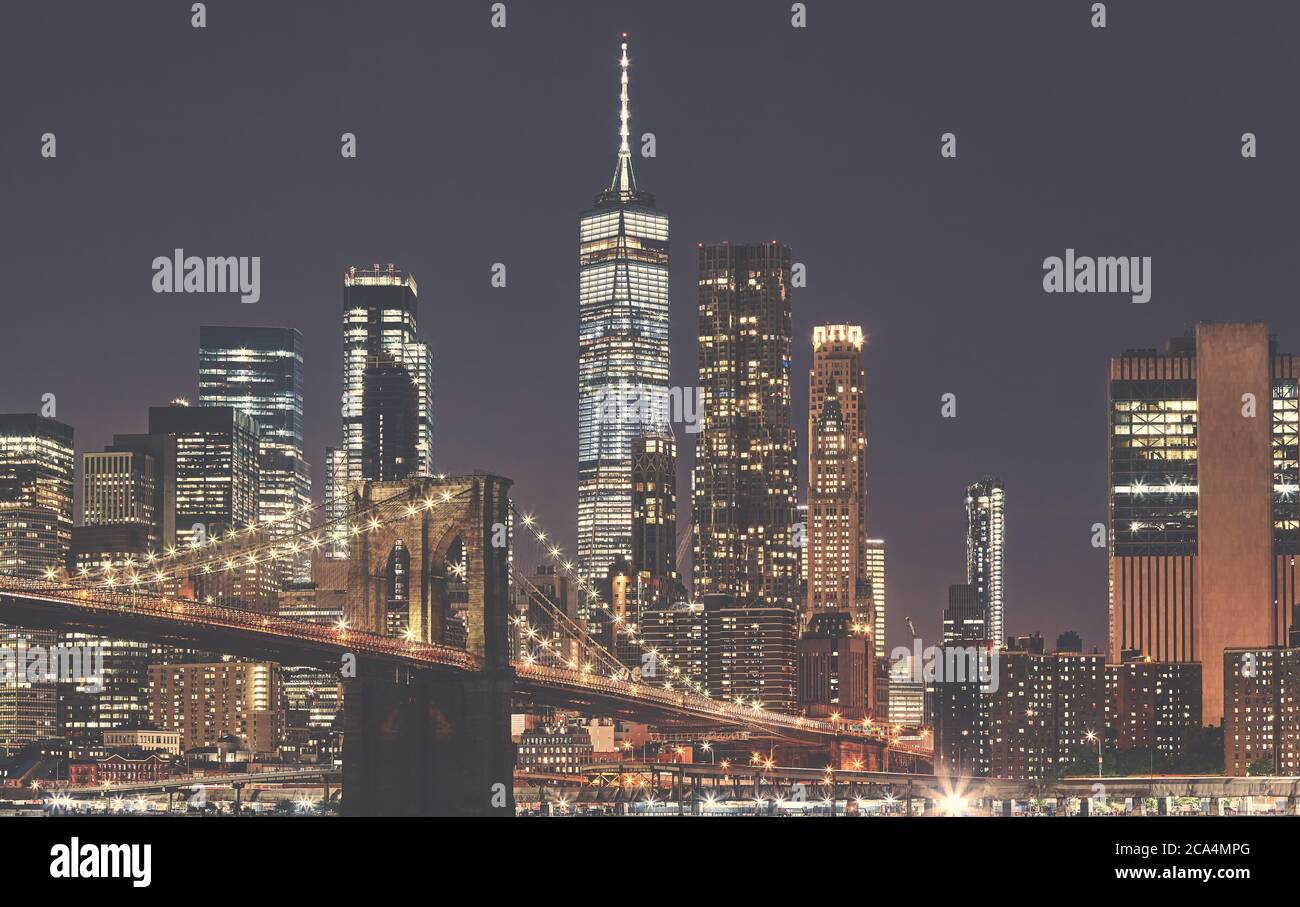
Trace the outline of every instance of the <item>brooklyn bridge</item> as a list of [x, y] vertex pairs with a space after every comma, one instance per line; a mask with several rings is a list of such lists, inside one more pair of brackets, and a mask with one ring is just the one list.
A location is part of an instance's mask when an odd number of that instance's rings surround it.
[[[608, 610], [591, 583], [580, 578], [532, 517], [517, 510], [509, 499], [510, 479], [488, 474], [372, 483], [357, 488], [346, 515], [325, 520], [306, 533], [269, 540], [264, 532], [236, 533], [116, 570], [109, 576], [49, 575], [44, 581], [0, 576], [0, 623], [155, 642], [338, 672], [344, 686], [342, 810], [353, 815], [514, 815], [514, 753], [509, 718], [514, 711], [552, 707], [643, 722], [671, 733], [749, 732], [819, 764], [862, 771], [929, 772], [929, 752], [898, 741], [886, 727], [867, 721], [813, 719], [766, 709], [760, 702], [721, 701], [666, 658], [653, 680], [626, 666], [513, 566], [517, 537], [526, 532], [575, 580], [591, 606]], [[347, 543], [349, 561], [345, 617], [330, 627], [176, 594], [183, 580], [310, 553], [339, 540]], [[398, 545], [409, 559], [409, 590], [401, 635], [389, 633], [391, 606], [384, 566]], [[465, 647], [446, 644], [453, 582], [461, 593]], [[617, 632], [636, 645], [644, 645], [634, 625], [611, 613]], [[528, 622], [535, 611], [547, 623], [543, 634]], [[527, 613], [516, 608], [521, 597], [530, 603]]]

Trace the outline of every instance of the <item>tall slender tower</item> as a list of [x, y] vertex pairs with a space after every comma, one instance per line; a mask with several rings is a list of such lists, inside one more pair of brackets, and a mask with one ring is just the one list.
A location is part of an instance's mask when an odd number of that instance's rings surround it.
[[669, 342], [669, 219], [657, 209], [652, 194], [637, 189], [630, 152], [627, 35], [623, 35], [620, 60], [619, 152], [612, 181], [580, 219], [578, 419], [578, 561], [580, 574], [590, 579], [604, 579], [611, 564], [632, 555], [632, 439], [642, 434], [668, 432]]
[[980, 611], [984, 615], [987, 633], [985, 637], [999, 647], [1005, 645], [1003, 612], [1004, 596], [1005, 529], [1005, 493], [1002, 479], [986, 477], [968, 486], [965, 500], [967, 523], [967, 581], [976, 591]]
[[864, 339], [862, 327], [851, 325], [829, 325], [813, 328], [813, 364], [809, 378], [809, 407], [808, 568], [805, 624], [820, 610], [850, 613], [855, 624], [875, 628], [867, 544], [867, 443], [864, 370], [861, 355]]
[[[395, 467], [399, 477], [433, 475], [432, 358], [427, 344], [418, 337], [418, 288], [413, 275], [392, 264], [366, 268], [350, 267], [344, 276], [344, 349], [343, 444], [327, 451], [327, 512], [332, 519], [348, 513], [347, 488], [356, 481], [388, 479]], [[326, 557], [347, 557], [346, 540], [332, 543]]]
[[724, 595], [746, 604], [761, 598], [768, 606], [798, 611], [798, 553], [793, 536], [797, 499], [796, 441], [790, 413], [790, 371], [792, 340], [790, 291], [791, 249], [774, 242], [753, 244], [710, 243], [699, 248], [699, 318], [698, 379], [703, 392], [703, 430], [697, 435], [693, 485], [695, 519], [693, 572], [695, 596]]

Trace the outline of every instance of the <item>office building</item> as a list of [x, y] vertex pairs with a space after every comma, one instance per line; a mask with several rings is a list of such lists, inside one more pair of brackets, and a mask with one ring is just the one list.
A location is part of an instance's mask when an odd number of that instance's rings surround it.
[[[251, 417], [258, 427], [259, 471], [257, 517], [270, 539], [288, 538], [310, 529], [310, 470], [304, 454], [303, 357], [301, 333], [289, 328], [233, 326], [204, 326], [200, 328], [199, 397], [200, 406], [229, 406]], [[280, 583], [310, 581], [310, 556], [305, 553], [295, 561], [285, 560], [280, 566]]]
[[[172, 405], [149, 408], [149, 434], [162, 438], [164, 457], [164, 498], [162, 531], [164, 548], [181, 550], [201, 544], [208, 539], [229, 537], [232, 532], [258, 531], [259, 481], [259, 442], [257, 425], [246, 413], [229, 406], [193, 407], [176, 400]], [[205, 573], [194, 572], [188, 579], [188, 588], [197, 598], [257, 610], [272, 610], [279, 587], [277, 568], [268, 560]]]
[[[344, 348], [343, 443], [327, 450], [327, 514], [333, 519], [341, 519], [349, 512], [349, 488], [357, 482], [382, 480], [433, 475], [433, 401], [432, 358], [428, 345], [420, 339], [418, 329], [418, 287], [414, 277], [391, 263], [368, 268], [350, 267], [344, 276], [343, 326]], [[341, 559], [347, 557], [347, 539], [335, 539], [330, 546], [328, 556]], [[410, 412], [414, 398], [414, 432]]]
[[628, 54], [626, 39], [621, 44], [619, 148], [613, 178], [579, 222], [578, 511], [577, 561], [580, 576], [599, 582], [612, 564], [633, 554], [632, 443], [639, 435], [669, 433], [669, 218], [656, 207], [654, 196], [636, 185], [629, 142]]
[[886, 717], [889, 723], [910, 728], [920, 727], [926, 723], [925, 712], [925, 685], [921, 665], [913, 654], [906, 654], [894, 660], [889, 669], [888, 711]]
[[1110, 561], [1110, 661], [1119, 662], [1124, 651], [1135, 650], [1157, 662], [1200, 662], [1205, 722], [1216, 725], [1223, 719], [1223, 651], [1229, 648], [1254, 648], [1285, 644], [1290, 605], [1298, 600], [1296, 555], [1300, 553], [1300, 378], [1293, 355], [1279, 352], [1265, 325], [1257, 323], [1198, 323], [1190, 335], [1170, 341], [1162, 354], [1153, 349], [1130, 350], [1111, 360], [1109, 377]]
[[[0, 419], [0, 573], [35, 579], [51, 577], [65, 566], [71, 542], [74, 468], [73, 429], [65, 424], [34, 414], [1, 414]], [[0, 749], [11, 750], [32, 742], [53, 737], [57, 732], [56, 689], [54, 683], [32, 682], [18, 671], [0, 683]], [[20, 645], [53, 647], [57, 636], [51, 631], [0, 625], [0, 646], [16, 652]]]

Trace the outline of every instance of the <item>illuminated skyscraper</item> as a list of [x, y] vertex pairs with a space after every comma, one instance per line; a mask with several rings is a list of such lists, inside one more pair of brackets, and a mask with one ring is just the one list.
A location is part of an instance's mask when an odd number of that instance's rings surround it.
[[56, 570], [65, 566], [70, 543], [73, 518], [73, 429], [65, 424], [34, 414], [2, 414], [0, 418], [0, 572], [33, 578], [43, 578], [48, 570]]
[[692, 479], [694, 514], [694, 597], [718, 594], [733, 597], [739, 606], [761, 599], [769, 606], [801, 612], [803, 603], [797, 600], [799, 565], [793, 532], [797, 499], [796, 439], [790, 416], [791, 317], [790, 294], [791, 251], [777, 242], [736, 246], [726, 242], [699, 247], [699, 319], [698, 378], [703, 394], [703, 430], [697, 435]]
[[865, 376], [860, 353], [864, 340], [861, 327], [848, 325], [829, 325], [813, 328], [813, 366], [809, 375], [809, 414], [808, 569], [805, 623], [820, 611], [849, 613], [855, 625], [874, 627], [867, 553], [867, 462]]
[[1005, 645], [1003, 616], [1005, 544], [1005, 493], [1001, 479], [987, 477], [968, 486], [965, 500], [967, 524], [967, 582], [975, 589], [980, 611], [986, 618], [986, 632], [983, 638], [999, 646]]
[[1266, 325], [1258, 323], [1198, 323], [1191, 335], [1172, 340], [1163, 354], [1153, 349], [1127, 351], [1110, 362], [1110, 661], [1118, 663], [1130, 649], [1159, 662], [1201, 662], [1205, 722], [1216, 725], [1224, 716], [1223, 650], [1257, 648], [1286, 643], [1291, 605], [1300, 600], [1300, 459], [1300, 375], [1293, 354], [1279, 353]]
[[[367, 268], [350, 267], [344, 278], [344, 351], [343, 444], [327, 452], [327, 510], [332, 519], [348, 513], [347, 487], [356, 481], [387, 479], [386, 471], [400, 466], [401, 477], [433, 475], [432, 356], [426, 343], [418, 338], [418, 288], [414, 277], [391, 263]], [[346, 540], [332, 544], [327, 556], [346, 557]], [[413, 426], [414, 462], [410, 462], [409, 435]], [[390, 443], [400, 437], [402, 451], [393, 450]], [[410, 425], [410, 403], [414, 397], [414, 426]]]
[[[38, 579], [64, 567], [69, 550], [73, 518], [73, 428], [37, 414], [4, 414], [0, 416], [0, 572]], [[0, 750], [54, 736], [57, 731], [56, 686], [52, 683], [30, 682], [20, 669], [0, 682]], [[52, 647], [57, 636], [52, 632], [0, 625], [0, 645], [15, 653], [19, 645]]]
[[[165, 482], [163, 524], [163, 547], [182, 549], [200, 544], [207, 538], [228, 536], [233, 530], [245, 531], [258, 524], [259, 446], [257, 425], [250, 416], [230, 406], [189, 406], [177, 401], [170, 406], [149, 408], [149, 433], [163, 438]], [[195, 595], [248, 608], [265, 609], [273, 606], [278, 583], [273, 564], [262, 561], [252, 564], [239, 564], [233, 569], [193, 575]]]
[[885, 656], [886, 634], [886, 592], [885, 569], [885, 541], [880, 539], [866, 539], [867, 571], [871, 585], [871, 590], [874, 655], [877, 660], [883, 660]]
[[[114, 443], [103, 451], [83, 454], [83, 525], [73, 527], [69, 573], [100, 578], [107, 568], [120, 572], [130, 563], [145, 564], [149, 554], [162, 548], [166, 477], [166, 440], [159, 435], [114, 435]], [[148, 664], [183, 657], [183, 651], [136, 640], [95, 636], [73, 631], [60, 633], [61, 645], [86, 647], [100, 657], [101, 672], [58, 684], [58, 722], [61, 735], [78, 745], [101, 745], [105, 731], [131, 727], [148, 718]]]
[[632, 555], [632, 516], [631, 467], [633, 438], [645, 433], [668, 433], [669, 343], [669, 219], [656, 209], [654, 196], [636, 188], [629, 142], [628, 70], [627, 41], [621, 43], [619, 150], [613, 180], [580, 219], [578, 429], [578, 571], [590, 580], [603, 580], [610, 566]]
[[[200, 328], [199, 398], [200, 406], [230, 406], [250, 416], [257, 425], [259, 438], [259, 476], [258, 521], [267, 527], [270, 539], [287, 538], [310, 528], [306, 510], [310, 504], [310, 472], [304, 456], [303, 423], [303, 359], [301, 334], [290, 328], [204, 326]], [[305, 554], [295, 564], [285, 560], [281, 582], [310, 580], [310, 557]]]

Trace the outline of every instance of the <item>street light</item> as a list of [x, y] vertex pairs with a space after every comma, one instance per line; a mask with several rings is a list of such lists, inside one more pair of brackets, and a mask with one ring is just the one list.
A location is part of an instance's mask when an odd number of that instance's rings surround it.
[[1091, 742], [1095, 741], [1097, 745], [1098, 775], [1100, 779], [1103, 775], [1103, 766], [1102, 743], [1101, 737], [1095, 733], [1095, 731], [1089, 730], [1085, 735], [1085, 739]]

